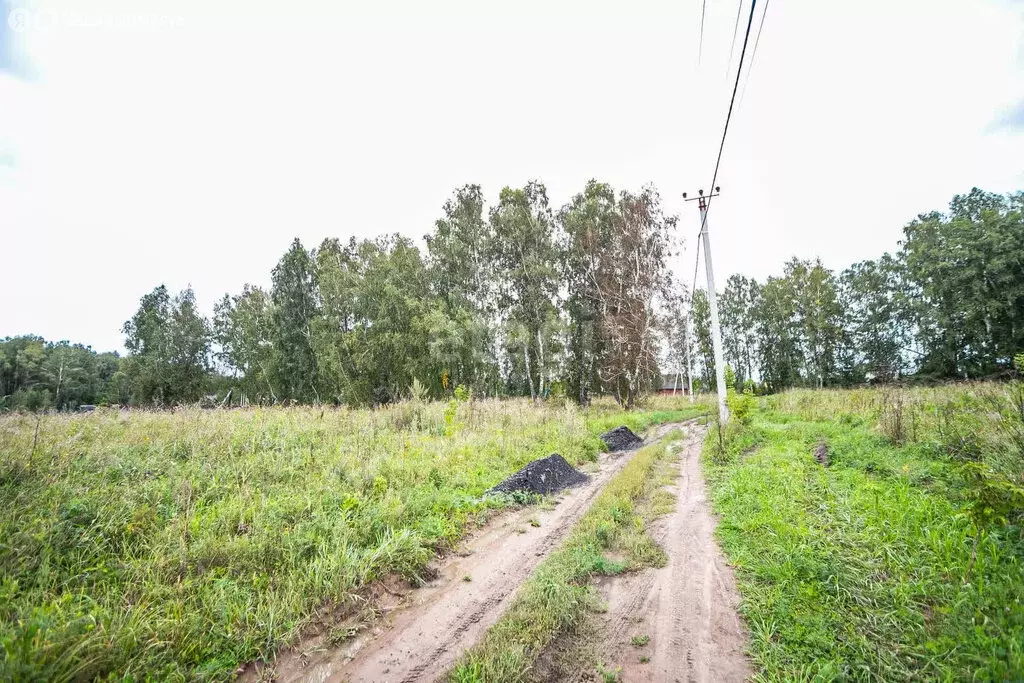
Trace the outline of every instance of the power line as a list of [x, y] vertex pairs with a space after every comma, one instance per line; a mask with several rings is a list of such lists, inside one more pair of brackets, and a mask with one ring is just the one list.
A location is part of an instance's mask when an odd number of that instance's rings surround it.
[[704, 28], [706, 8], [706, 0], [702, 0], [702, 11], [701, 18], [699, 39], [698, 62], [698, 66], [700, 65], [702, 50]]
[[769, 0], [765, 0], [764, 8], [763, 11], [753, 50], [750, 64], [747, 70], [747, 75], [744, 81], [743, 88], [740, 97], [740, 107], [742, 104], [753, 67], [755, 61], [760, 38], [762, 34]]
[[691, 306], [692, 304], [692, 298], [695, 291], [698, 267], [699, 263], [700, 251], [700, 235], [698, 235], [696, 242], [694, 275], [691, 288]]
[[[731, 97], [724, 128], [711, 185], [711, 194], [714, 193], [721, 160], [738, 89], [750, 33], [752, 26], [757, 0], [752, 0], [750, 13], [746, 29], [734, 86]], [[711, 196], [708, 200], [708, 211], [705, 211], [701, 224], [700, 234], [703, 234], [706, 227], [707, 215], [710, 208]]]
[[734, 23], [734, 31], [730, 47], [730, 52], [726, 75], [728, 75], [731, 70], [731, 66], [733, 58], [739, 19], [741, 14], [743, 0], [739, 0], [737, 7], [737, 11]]

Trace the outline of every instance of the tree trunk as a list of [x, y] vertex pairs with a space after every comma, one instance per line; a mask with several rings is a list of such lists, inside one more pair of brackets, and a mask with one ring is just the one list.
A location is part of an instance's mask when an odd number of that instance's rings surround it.
[[536, 334], [538, 345], [538, 394], [542, 399], [544, 396], [544, 370], [546, 366], [544, 355], [544, 349], [541, 331], [538, 327]]
[[528, 383], [531, 399], [535, 402], [536, 400], [536, 395], [532, 378], [532, 373], [530, 361], [530, 356], [528, 346], [528, 342], [524, 341], [523, 348], [525, 366], [527, 385]]

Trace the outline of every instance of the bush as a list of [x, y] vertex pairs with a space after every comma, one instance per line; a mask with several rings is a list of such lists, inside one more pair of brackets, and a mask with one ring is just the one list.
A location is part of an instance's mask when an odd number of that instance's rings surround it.
[[753, 410], [756, 406], [756, 401], [752, 392], [745, 390], [742, 394], [738, 393], [734, 390], [730, 389], [727, 393], [727, 406], [732, 417], [743, 424], [749, 423], [750, 417]]

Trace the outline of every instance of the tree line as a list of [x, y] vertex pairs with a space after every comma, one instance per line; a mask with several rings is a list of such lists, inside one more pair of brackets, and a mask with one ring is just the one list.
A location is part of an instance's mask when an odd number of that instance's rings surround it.
[[[649, 186], [634, 194], [592, 180], [568, 204], [553, 210], [542, 183], [503, 189], [490, 207], [477, 184], [456, 189], [420, 249], [410, 238], [397, 234], [364, 240], [330, 238], [309, 250], [296, 238], [273, 270], [269, 289], [250, 285], [217, 301], [212, 320], [198, 312], [191, 288], [172, 296], [162, 284], [141, 298], [138, 311], [123, 327], [127, 357], [94, 353], [86, 347], [22, 336], [0, 342], [0, 407], [38, 409], [98, 402], [144, 405], [169, 405], [207, 400], [255, 403], [309, 402], [375, 406], [404, 398], [415, 383], [424, 394], [440, 398], [461, 385], [478, 395], [565, 396], [586, 404], [594, 394], [609, 394], [628, 407], [660, 383], [662, 372], [692, 372], [697, 388], [714, 388], [709, 303], [703, 288], [690, 294], [669, 268], [677, 249], [675, 217], [664, 214], [659, 194]], [[1001, 195], [976, 190], [953, 198], [948, 212], [922, 214], [906, 226], [898, 250], [835, 273], [818, 261], [791, 259], [780, 274], [760, 281], [736, 274], [718, 296], [725, 353], [734, 381], [768, 392], [795, 386], [839, 386], [913, 378], [932, 380], [985, 377], [1011, 371], [1013, 354], [1024, 351], [1024, 193]]]
[[[947, 213], [924, 213], [905, 226], [898, 251], [855, 264], [837, 274], [816, 261], [790, 259], [780, 275], [761, 282], [738, 275], [730, 276], [719, 299], [725, 357], [739, 378], [755, 378], [771, 391], [796, 386], [840, 386], [911, 378], [922, 381], [995, 377], [1013, 373], [1013, 356], [1024, 351], [1024, 191], [1005, 196], [974, 189], [967, 194], [954, 196]], [[707, 385], [714, 383], [707, 293], [698, 290], [692, 301], [695, 373]]]

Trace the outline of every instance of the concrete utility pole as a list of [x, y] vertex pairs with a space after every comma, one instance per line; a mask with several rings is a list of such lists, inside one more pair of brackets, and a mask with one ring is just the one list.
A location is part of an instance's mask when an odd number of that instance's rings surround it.
[[703, 242], [711, 323], [712, 340], [719, 409], [720, 423], [724, 425], [728, 422], [729, 415], [726, 401], [727, 391], [725, 383], [724, 361], [717, 301], [714, 280], [708, 225], [707, 221], [708, 199], [720, 193], [720, 187], [715, 187], [713, 193], [705, 198], [703, 190], [699, 190], [699, 198], [686, 199], [685, 192], [682, 197], [687, 201], [697, 200], [700, 212], [701, 224], [701, 235]]
[[[684, 348], [686, 356], [687, 368], [688, 391], [689, 401], [692, 405], [694, 402], [692, 376], [691, 333], [689, 319], [685, 323], [686, 328], [684, 336]], [[692, 309], [692, 301], [691, 306]]]

